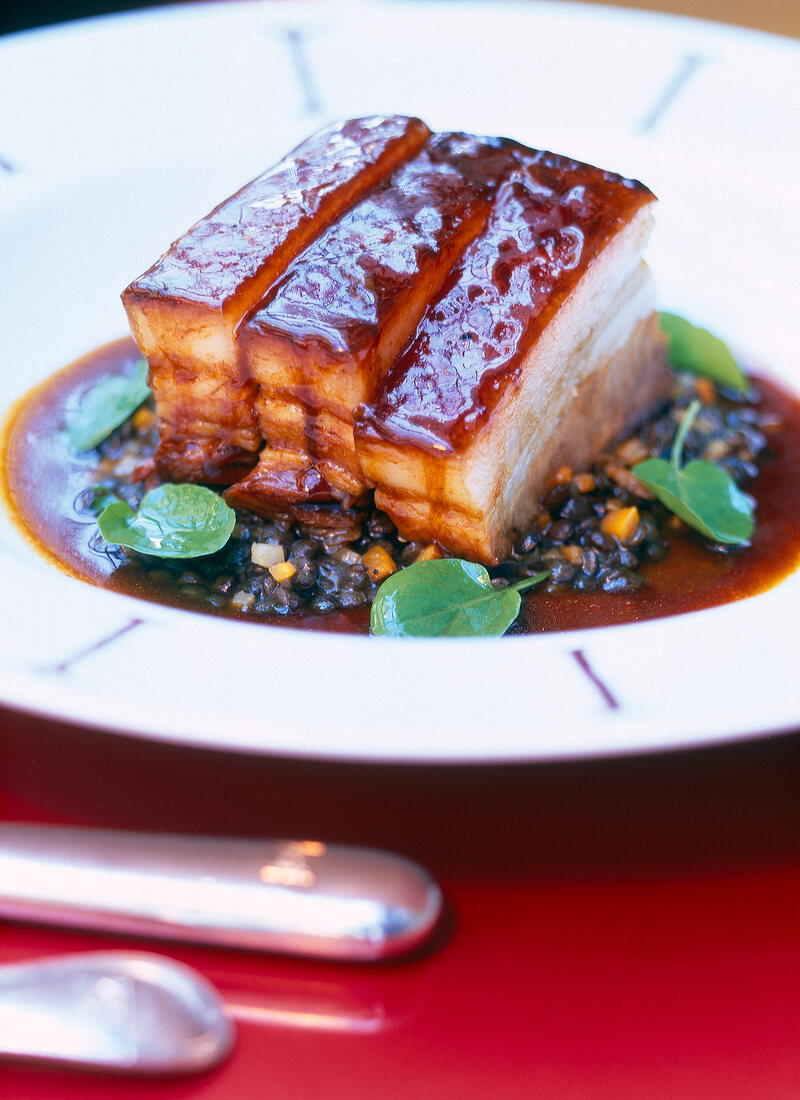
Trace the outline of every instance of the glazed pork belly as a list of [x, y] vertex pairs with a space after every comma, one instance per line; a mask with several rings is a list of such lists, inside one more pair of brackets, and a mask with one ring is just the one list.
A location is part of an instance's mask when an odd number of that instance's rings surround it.
[[239, 323], [288, 265], [327, 226], [421, 148], [430, 130], [418, 119], [402, 117], [370, 117], [330, 126], [310, 137], [285, 158], [224, 202], [180, 238], [158, 262], [124, 291], [123, 301], [136, 342], [150, 365], [150, 380], [156, 399], [160, 436], [155, 468], [166, 479], [231, 483], [252, 466], [263, 441], [256, 417], [257, 384], [240, 370], [235, 334]]
[[505, 140], [454, 134], [433, 134], [416, 118], [360, 119], [321, 131], [199, 223], [123, 294], [134, 335], [150, 366], [159, 422], [156, 472], [165, 479], [225, 483], [229, 502], [267, 516], [283, 513], [358, 526], [357, 510], [373, 497], [407, 539], [435, 542], [446, 551], [494, 565], [505, 558], [516, 533], [529, 523], [559, 466], [583, 467], [661, 402], [669, 388], [664, 345], [656, 320], [652, 279], [640, 256], [651, 229], [654, 197], [644, 185], [581, 163]]
[[442, 133], [310, 245], [240, 329], [239, 339], [246, 371], [260, 386], [255, 409], [266, 444], [255, 469], [226, 494], [231, 503], [266, 512], [316, 498], [337, 499], [347, 506], [369, 492], [352, 436], [355, 410], [371, 399], [383, 376], [412, 337], [426, 309], [464, 249], [485, 225], [497, 187], [513, 170], [524, 150], [511, 141]]
[[624, 433], [665, 397], [669, 386], [663, 343], [654, 311], [654, 285], [640, 254], [651, 228], [652, 194], [640, 184], [549, 154], [540, 154], [535, 165], [502, 185], [484, 231], [470, 244], [419, 327], [414, 340], [387, 373], [374, 398], [356, 417], [355, 441], [365, 479], [375, 486], [375, 504], [389, 514], [405, 538], [435, 542], [451, 553], [494, 565], [505, 559], [515, 534], [533, 519], [558, 467], [585, 468], [607, 443]]

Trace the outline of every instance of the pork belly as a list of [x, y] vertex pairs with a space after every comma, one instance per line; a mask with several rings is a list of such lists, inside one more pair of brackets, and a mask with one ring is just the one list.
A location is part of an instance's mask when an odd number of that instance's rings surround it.
[[526, 150], [512, 141], [449, 133], [433, 136], [428, 145], [318, 238], [292, 265], [239, 331], [243, 364], [259, 387], [256, 408], [259, 426], [267, 443], [253, 472], [229, 491], [229, 501], [266, 513], [309, 497], [338, 499], [348, 504], [368, 491], [353, 440], [354, 410], [371, 399], [383, 375], [409, 341], [425, 311], [459, 256], [486, 223], [499, 182], [508, 176]]
[[669, 386], [664, 347], [655, 316], [653, 281], [640, 256], [651, 227], [652, 194], [640, 184], [549, 154], [542, 154], [533, 166], [502, 185], [486, 229], [472, 242], [418, 328], [415, 339], [387, 373], [374, 399], [356, 418], [355, 440], [364, 476], [375, 485], [375, 504], [388, 513], [406, 538], [435, 542], [451, 553], [494, 565], [505, 559], [516, 532], [530, 523], [557, 468], [565, 464], [579, 469], [663, 399]]
[[419, 119], [400, 117], [366, 117], [325, 128], [306, 140], [284, 159], [225, 201], [179, 239], [159, 261], [123, 292], [123, 301], [136, 342], [150, 364], [150, 382], [155, 394], [161, 436], [155, 462], [160, 475], [169, 479], [230, 483], [253, 465], [262, 440], [254, 406], [258, 385], [240, 370], [235, 334], [241, 320], [291, 262], [323, 230], [425, 143], [430, 131]]

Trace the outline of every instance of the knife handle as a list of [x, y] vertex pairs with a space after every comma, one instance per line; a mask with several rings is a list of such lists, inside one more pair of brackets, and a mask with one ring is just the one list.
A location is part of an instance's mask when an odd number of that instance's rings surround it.
[[422, 867], [402, 857], [382, 851], [307, 840], [292, 841], [212, 838], [22, 824], [0, 824], [0, 916], [16, 920], [333, 959], [363, 961], [388, 958], [414, 949], [431, 933], [441, 913], [442, 897], [437, 885]]

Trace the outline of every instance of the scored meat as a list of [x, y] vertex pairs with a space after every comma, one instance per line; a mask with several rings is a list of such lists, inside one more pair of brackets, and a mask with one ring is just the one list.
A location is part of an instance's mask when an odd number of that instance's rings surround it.
[[[602, 448], [650, 412], [668, 392], [664, 345], [656, 320], [652, 279], [640, 256], [651, 227], [654, 196], [640, 183], [507, 140], [430, 133], [418, 119], [371, 119], [327, 129], [297, 149], [285, 163], [303, 166], [292, 194], [280, 166], [245, 188], [187, 234], [124, 295], [135, 337], [150, 362], [161, 436], [156, 465], [164, 478], [232, 483], [225, 497], [265, 516], [366, 503], [370, 490], [404, 535], [486, 563], [502, 561], [516, 532], [529, 522], [559, 465], [586, 466]], [[351, 160], [333, 154], [338, 134], [346, 134]]]
[[135, 340], [150, 366], [150, 381], [156, 397], [161, 440], [155, 459], [161, 476], [176, 479], [231, 483], [254, 463], [262, 440], [255, 413], [256, 384], [240, 371], [235, 334], [239, 323], [294, 258], [327, 226], [402, 162], [415, 154], [429, 136], [429, 129], [418, 119], [402, 117], [371, 117], [329, 126], [313, 135], [280, 162], [225, 201], [178, 240], [158, 262], [124, 291], [123, 301]]
[[506, 557], [513, 532], [529, 524], [552, 477], [561, 464], [581, 468], [665, 397], [669, 382], [655, 313], [653, 280], [639, 255], [650, 230], [652, 197], [645, 189], [598, 170], [543, 153], [535, 166], [504, 184], [484, 232], [467, 249], [440, 298], [431, 305], [412, 344], [392, 367], [372, 402], [357, 417], [356, 441], [364, 474], [376, 487], [375, 501], [409, 538], [440, 541], [445, 530], [447, 550], [494, 564]]
[[228, 500], [260, 511], [296, 502], [298, 495], [335, 497], [345, 502], [363, 497], [368, 489], [353, 440], [353, 413], [371, 398], [383, 375], [411, 338], [428, 305], [460, 255], [486, 222], [498, 184], [513, 170], [523, 149], [512, 142], [443, 133], [325, 232], [297, 260], [242, 327], [239, 336], [246, 373], [260, 385], [255, 409], [266, 444], [255, 470], [228, 493]]

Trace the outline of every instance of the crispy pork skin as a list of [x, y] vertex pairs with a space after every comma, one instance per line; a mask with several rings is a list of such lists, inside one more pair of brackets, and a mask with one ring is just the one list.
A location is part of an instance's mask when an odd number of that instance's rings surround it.
[[[240, 330], [239, 339], [247, 372], [260, 386], [255, 408], [266, 445], [253, 472], [228, 493], [232, 501], [270, 509], [297, 502], [301, 486], [325, 486], [334, 497], [346, 502], [367, 492], [352, 436], [353, 416], [359, 405], [370, 400], [385, 372], [408, 343], [429, 304], [460, 255], [485, 224], [499, 183], [510, 174], [526, 150], [511, 141], [452, 134], [435, 135], [421, 152], [343, 216], [298, 257]], [[287, 477], [293, 460], [297, 477]]]
[[161, 438], [156, 457], [157, 472], [166, 479], [226, 483], [229, 502], [267, 516], [280, 512], [353, 529], [370, 492], [406, 538], [438, 543], [445, 550], [493, 565], [505, 558], [516, 532], [529, 524], [558, 466], [582, 467], [665, 398], [669, 384], [651, 277], [640, 256], [652, 226], [653, 194], [636, 181], [511, 141], [452, 133], [432, 135], [417, 118], [360, 119], [323, 130], [196, 225], [122, 295], [135, 337], [150, 364]]
[[373, 402], [359, 411], [354, 435], [364, 475], [375, 487], [375, 499], [406, 537], [434, 541], [449, 551], [491, 564], [505, 558], [515, 533], [535, 516], [538, 501], [559, 464], [581, 466], [666, 396], [668, 383], [663, 344], [655, 318], [652, 279], [639, 256], [650, 230], [652, 195], [643, 186], [551, 154], [541, 154], [536, 164], [503, 185], [484, 231], [471, 243], [419, 327], [415, 339], [388, 372]]
[[225, 201], [175, 243], [161, 259], [123, 292], [123, 301], [135, 339], [148, 362], [160, 423], [160, 444], [155, 461], [162, 476], [173, 479], [230, 483], [252, 465], [263, 440], [254, 411], [258, 385], [240, 371], [235, 335], [238, 324], [287, 266], [317, 235], [423, 145], [430, 133], [420, 119], [381, 116], [359, 119], [327, 127], [304, 142], [280, 162]]

